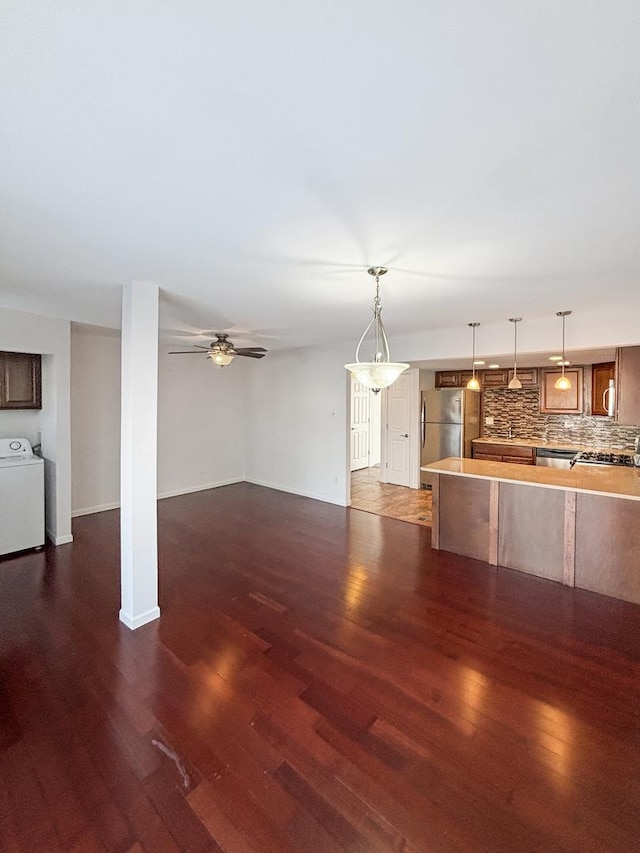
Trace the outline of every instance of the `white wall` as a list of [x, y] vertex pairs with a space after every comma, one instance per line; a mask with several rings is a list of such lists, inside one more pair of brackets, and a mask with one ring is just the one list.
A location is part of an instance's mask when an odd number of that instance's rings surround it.
[[249, 412], [247, 397], [249, 360], [239, 357], [223, 369], [215, 365], [204, 355], [167, 355], [168, 346], [160, 346], [159, 374], [158, 453], [158, 488], [160, 496], [168, 496], [245, 480], [246, 431]]
[[8, 438], [12, 437], [27, 438], [33, 446], [40, 442], [41, 428], [41, 410], [4, 410], [0, 412], [0, 438]]
[[317, 347], [271, 353], [263, 360], [250, 366], [250, 411], [247, 460], [247, 479], [252, 482], [344, 505], [347, 493], [348, 445], [348, 411], [349, 375], [343, 365], [353, 359], [353, 347]]
[[[176, 356], [168, 355], [169, 345], [161, 344], [159, 355], [158, 424], [158, 491], [160, 498], [244, 480], [245, 468], [248, 371], [247, 360], [239, 358], [226, 368], [214, 367], [204, 355]], [[73, 515], [79, 515], [119, 506], [120, 425], [120, 334], [107, 329], [74, 325], [72, 329], [71, 393], [72, 397], [72, 449]]]
[[72, 464], [72, 511], [76, 515], [112, 508], [119, 505], [120, 470], [120, 422], [121, 344], [119, 331], [97, 328], [91, 329], [73, 325], [71, 336], [71, 442]]
[[42, 354], [42, 410], [34, 420], [23, 416], [16, 422], [4, 421], [9, 428], [21, 424], [32, 430], [36, 421], [42, 434], [42, 453], [45, 459], [46, 530], [50, 539], [58, 545], [71, 541], [71, 467], [70, 444], [70, 323], [66, 320], [52, 318], [0, 308], [0, 350], [37, 353]]

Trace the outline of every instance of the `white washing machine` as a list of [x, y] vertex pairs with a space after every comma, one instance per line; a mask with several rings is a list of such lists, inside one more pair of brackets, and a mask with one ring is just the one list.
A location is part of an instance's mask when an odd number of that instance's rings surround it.
[[18, 438], [14, 439], [0, 439], [0, 555], [42, 546], [45, 540], [44, 495], [44, 460], [33, 454], [31, 444], [27, 439]]

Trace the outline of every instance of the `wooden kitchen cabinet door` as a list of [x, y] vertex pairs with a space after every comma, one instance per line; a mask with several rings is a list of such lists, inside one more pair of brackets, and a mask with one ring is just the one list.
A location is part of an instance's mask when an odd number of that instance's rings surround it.
[[437, 371], [435, 375], [435, 385], [436, 389], [445, 388], [453, 388], [460, 387], [459, 382], [459, 375], [458, 371]]
[[37, 354], [9, 352], [1, 352], [0, 357], [0, 409], [41, 409], [41, 356]]
[[616, 419], [619, 424], [635, 426], [640, 425], [640, 346], [618, 348], [616, 362], [617, 397], [616, 408]]
[[551, 414], [582, 414], [584, 406], [584, 391], [583, 387], [584, 377], [583, 367], [570, 367], [565, 369], [565, 374], [571, 382], [571, 388], [564, 391], [555, 389], [555, 383], [561, 375], [561, 370], [553, 369], [546, 369], [542, 370], [540, 390], [540, 412]]
[[609, 390], [609, 381], [615, 378], [615, 362], [607, 362], [592, 365], [592, 396], [591, 411], [592, 415], [597, 415], [606, 416], [608, 413], [605, 404], [605, 393]]

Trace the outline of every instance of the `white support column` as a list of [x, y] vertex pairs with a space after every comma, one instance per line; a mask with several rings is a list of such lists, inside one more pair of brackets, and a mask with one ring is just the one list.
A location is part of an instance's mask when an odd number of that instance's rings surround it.
[[122, 325], [121, 451], [121, 599], [120, 620], [131, 629], [135, 629], [159, 617], [158, 596], [157, 529], [157, 407], [158, 385], [158, 319], [159, 287], [149, 282], [131, 282], [123, 286]]

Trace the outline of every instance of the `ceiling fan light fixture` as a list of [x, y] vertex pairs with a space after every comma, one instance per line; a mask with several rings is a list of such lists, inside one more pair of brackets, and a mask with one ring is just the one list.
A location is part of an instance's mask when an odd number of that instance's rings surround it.
[[[381, 316], [381, 307], [379, 278], [387, 272], [386, 267], [370, 267], [367, 272], [376, 278], [376, 292], [373, 309], [373, 316], [359, 340], [355, 353], [356, 361], [345, 366], [361, 384], [377, 393], [383, 388], [389, 387], [403, 371], [409, 368], [409, 364], [391, 362], [388, 342]], [[362, 363], [359, 359], [360, 350], [365, 338], [372, 328], [375, 338], [375, 354], [372, 361]]]
[[514, 324], [514, 367], [513, 376], [508, 385], [508, 389], [513, 390], [519, 390], [522, 388], [522, 384], [517, 375], [517, 329], [518, 323], [522, 321], [523, 318], [519, 317], [517, 318], [509, 318], [509, 321]]
[[234, 357], [233, 355], [223, 351], [215, 351], [210, 353], [209, 357], [215, 365], [222, 367], [229, 365], [233, 361]]
[[556, 316], [561, 317], [562, 321], [562, 358], [559, 362], [562, 370], [561, 376], [556, 381], [554, 387], [557, 390], [565, 391], [571, 389], [571, 381], [565, 374], [565, 366], [569, 364], [565, 357], [565, 327], [566, 317], [570, 315], [572, 311], [569, 310], [556, 312]]

